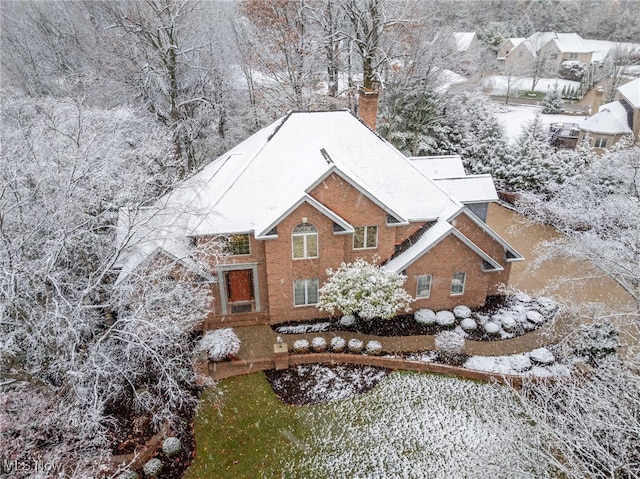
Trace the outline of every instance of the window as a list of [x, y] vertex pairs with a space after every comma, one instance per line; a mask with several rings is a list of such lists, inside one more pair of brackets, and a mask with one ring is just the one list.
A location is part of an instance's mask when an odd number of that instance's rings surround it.
[[303, 279], [294, 281], [294, 306], [304, 306], [317, 304], [318, 300], [318, 291], [319, 279]]
[[292, 234], [293, 256], [294, 259], [309, 258], [314, 258], [318, 256], [318, 233], [316, 227], [308, 223], [302, 223], [295, 227]]
[[249, 234], [234, 234], [227, 237], [228, 243], [227, 248], [230, 255], [246, 255], [250, 254], [250, 243]]
[[549, 58], [552, 60], [556, 60], [558, 57], [558, 55], [554, 53], [555, 54], [550, 54]]
[[432, 275], [427, 274], [425, 275], [421, 275], [417, 276], [417, 289], [416, 298], [429, 298], [430, 294]]
[[570, 53], [570, 59], [577, 59], [578, 57], [578, 53]]
[[607, 138], [596, 138], [594, 141], [594, 147], [597, 148], [606, 148], [607, 146]]
[[362, 227], [355, 227], [355, 232], [353, 238], [353, 249], [377, 248], [377, 226], [364, 226]]
[[452, 295], [460, 295], [464, 293], [465, 282], [466, 278], [466, 272], [455, 272], [452, 277], [450, 293]]

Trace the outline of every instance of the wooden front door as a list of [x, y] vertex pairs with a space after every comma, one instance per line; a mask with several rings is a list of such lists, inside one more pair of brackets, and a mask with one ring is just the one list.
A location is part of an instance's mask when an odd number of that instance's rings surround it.
[[228, 300], [230, 303], [237, 302], [244, 302], [254, 300], [253, 289], [253, 271], [249, 269], [247, 270], [231, 270], [226, 272], [227, 280], [227, 286]]

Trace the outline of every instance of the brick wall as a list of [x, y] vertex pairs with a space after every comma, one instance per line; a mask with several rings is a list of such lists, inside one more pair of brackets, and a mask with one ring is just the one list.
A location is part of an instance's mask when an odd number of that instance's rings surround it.
[[[295, 320], [310, 319], [327, 315], [313, 306], [294, 306], [294, 280], [318, 278], [320, 287], [327, 281], [327, 268], [337, 269], [343, 262], [351, 262], [360, 257], [370, 262], [377, 258], [378, 262], [388, 259], [394, 252], [396, 246], [420, 228], [423, 224], [392, 227], [386, 226], [387, 213], [367, 197], [338, 175], [332, 174], [309, 194], [354, 226], [378, 226], [377, 248], [353, 250], [353, 236], [349, 234], [334, 234], [332, 220], [307, 203], [303, 203], [277, 225], [278, 238], [258, 242], [251, 236], [251, 254], [226, 258], [226, 264], [258, 263], [258, 283], [263, 315], [221, 315], [219, 289], [216, 288], [215, 310], [206, 322], [209, 328], [219, 324], [233, 324], [236, 320], [248, 324], [267, 320], [273, 324]], [[510, 264], [505, 261], [503, 248], [464, 214], [455, 219], [455, 226], [480, 247], [503, 265], [505, 272], [483, 272], [483, 259], [457, 238], [450, 235], [434, 247], [407, 270], [408, 279], [405, 288], [414, 297], [416, 293], [416, 275], [432, 274], [431, 298], [418, 300], [412, 305], [414, 310], [419, 308], [446, 309], [462, 304], [472, 307], [484, 304], [486, 296], [495, 293], [495, 284], [507, 281]], [[314, 225], [318, 231], [318, 258], [292, 259], [292, 233], [295, 227], [304, 222]], [[451, 277], [456, 272], [467, 273], [463, 295], [450, 295]]]
[[502, 245], [490, 236], [463, 212], [452, 221], [452, 225], [479, 247], [500, 264], [504, 269], [503, 271], [489, 272], [484, 273], [488, 280], [488, 288], [486, 292], [487, 295], [493, 295], [498, 294], [498, 286], [500, 283], [507, 284], [510, 275], [511, 263], [506, 261], [506, 254]]
[[[412, 309], [428, 308], [436, 310], [443, 309], [450, 309], [458, 305], [466, 305], [470, 307], [480, 306], [484, 304], [491, 275], [482, 272], [482, 259], [473, 251], [456, 237], [449, 235], [414, 263], [407, 268], [407, 281], [404, 288], [415, 298], [417, 285], [416, 275], [432, 274], [431, 293], [429, 299], [419, 299], [412, 304]], [[466, 278], [463, 295], [451, 295], [450, 290], [452, 277], [455, 272], [466, 272]]]

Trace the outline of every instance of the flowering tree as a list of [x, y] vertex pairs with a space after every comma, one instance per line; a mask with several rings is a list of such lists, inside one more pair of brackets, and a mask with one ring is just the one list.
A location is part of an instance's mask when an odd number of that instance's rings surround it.
[[319, 291], [318, 309], [332, 313], [338, 310], [345, 314], [357, 314], [360, 318], [367, 319], [379, 318], [390, 319], [400, 310], [408, 311], [413, 298], [402, 288], [407, 278], [397, 273], [383, 270], [378, 266], [371, 264], [360, 258], [349, 264], [342, 263], [341, 267], [335, 271], [328, 269], [329, 280]]

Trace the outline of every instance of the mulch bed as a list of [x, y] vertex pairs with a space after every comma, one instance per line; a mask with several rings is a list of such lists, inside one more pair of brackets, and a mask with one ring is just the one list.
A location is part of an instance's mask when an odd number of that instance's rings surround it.
[[[306, 324], [324, 322], [330, 322], [331, 326], [324, 330], [324, 332], [351, 332], [360, 334], [387, 337], [411, 336], [416, 335], [434, 335], [447, 328], [438, 325], [426, 326], [415, 321], [413, 314], [403, 314], [387, 320], [376, 319], [368, 320], [358, 320], [352, 327], [346, 327], [338, 323], [340, 317], [320, 318], [312, 320], [286, 322], [272, 325], [272, 329], [277, 332], [277, 328], [285, 326], [302, 326]], [[472, 311], [480, 314], [489, 315], [494, 314], [505, 306], [506, 296], [489, 296], [482, 307], [472, 309]], [[468, 340], [500, 340], [500, 337], [492, 337], [479, 330], [468, 335]], [[519, 333], [515, 331], [515, 337]]]
[[[110, 443], [112, 444], [112, 453], [115, 455], [128, 454], [140, 449], [153, 437], [156, 432], [152, 426], [150, 416], [141, 416], [137, 417], [130, 413], [126, 412], [126, 408], [112, 405], [107, 412], [114, 420], [114, 425], [109, 432]], [[195, 455], [195, 442], [193, 426], [193, 421], [195, 413], [195, 408], [185, 408], [171, 425], [171, 434], [179, 438], [182, 446], [181, 452], [175, 456], [168, 458], [163, 454], [161, 448], [148, 459], [157, 458], [161, 459], [163, 466], [161, 473], [156, 477], [160, 479], [180, 479], [191, 463]], [[141, 469], [138, 476], [144, 477]]]
[[[319, 404], [330, 401], [343, 399], [367, 392], [372, 389], [390, 373], [391, 369], [371, 366], [362, 366], [347, 364], [341, 364], [335, 365], [320, 363], [313, 366], [300, 366], [281, 371], [271, 370], [265, 371], [266, 377], [273, 391], [284, 404], [297, 406]], [[345, 384], [349, 388], [348, 393], [336, 396], [336, 392], [344, 392]]]

